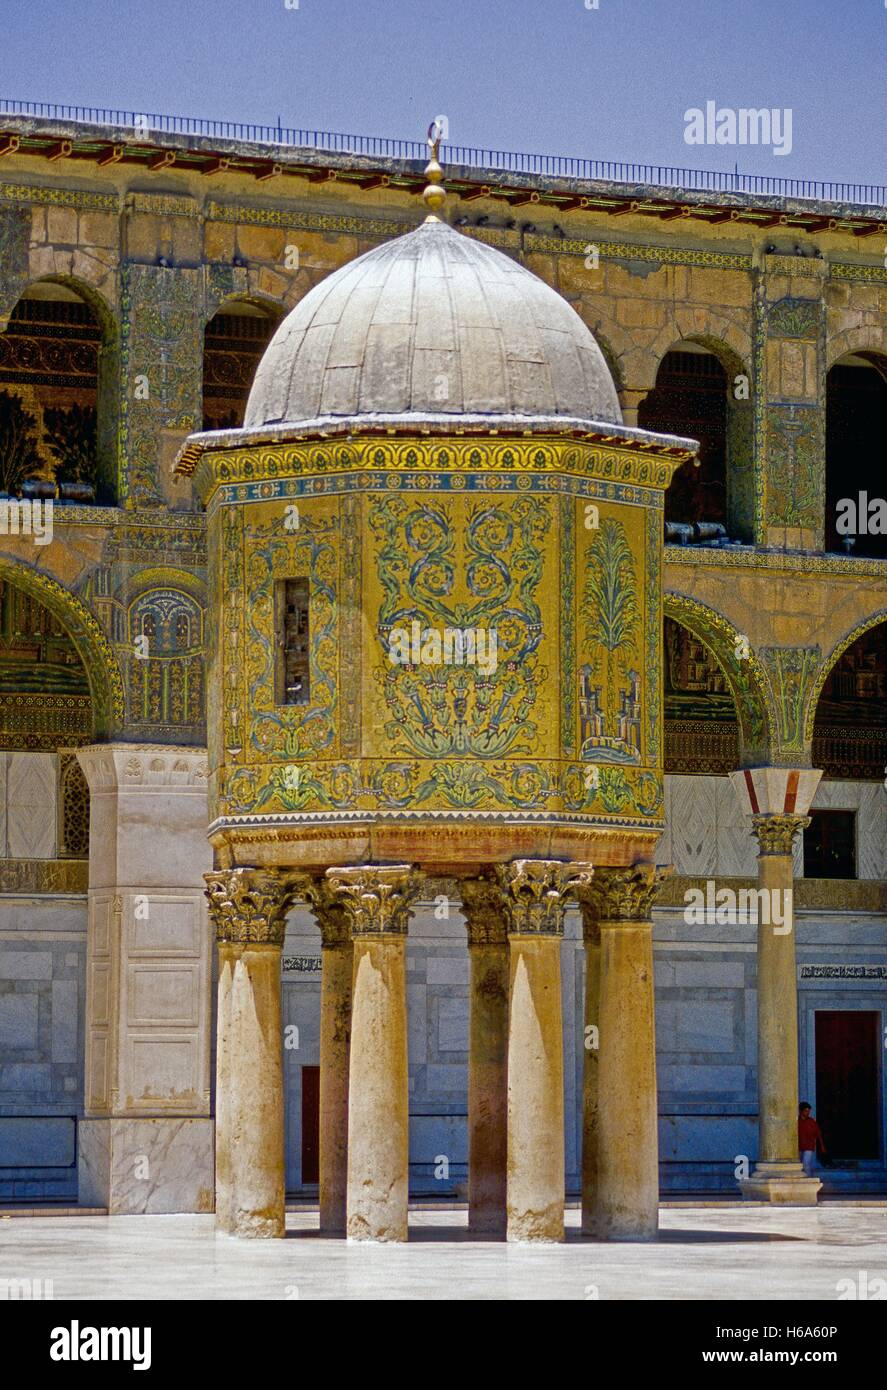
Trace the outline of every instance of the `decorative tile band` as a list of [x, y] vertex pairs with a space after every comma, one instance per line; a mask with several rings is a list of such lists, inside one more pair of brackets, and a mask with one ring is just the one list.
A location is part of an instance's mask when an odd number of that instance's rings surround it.
[[117, 193], [105, 194], [53, 187], [45, 187], [22, 184], [0, 184], [0, 200], [14, 202], [45, 204], [72, 207], [85, 210], [119, 212], [121, 207]]

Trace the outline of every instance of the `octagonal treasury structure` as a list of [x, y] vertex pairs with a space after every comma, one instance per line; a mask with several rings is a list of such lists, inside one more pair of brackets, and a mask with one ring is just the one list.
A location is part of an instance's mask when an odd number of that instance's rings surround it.
[[664, 493], [676, 468], [696, 453], [696, 441], [624, 427], [604, 356], [578, 314], [537, 276], [495, 249], [431, 218], [418, 228], [359, 257], [315, 286], [281, 324], [258, 368], [242, 429], [194, 434], [180, 453], [176, 471], [193, 476], [207, 511], [211, 584], [209, 702], [210, 836], [222, 865], [289, 865], [306, 867], [407, 861], [441, 874], [521, 856], [623, 865], [651, 857], [663, 825], [661, 590]]

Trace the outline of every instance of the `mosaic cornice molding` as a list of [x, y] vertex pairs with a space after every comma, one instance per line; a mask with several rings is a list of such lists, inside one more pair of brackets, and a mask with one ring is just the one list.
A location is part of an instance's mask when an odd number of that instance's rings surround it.
[[695, 567], [763, 569], [775, 572], [798, 571], [806, 575], [812, 572], [828, 574], [843, 574], [855, 577], [884, 579], [887, 575], [887, 566], [883, 560], [848, 557], [829, 554], [811, 554], [804, 552], [788, 552], [763, 549], [709, 549], [698, 547], [667, 545], [664, 549], [664, 563], [666, 567], [672, 564]]
[[117, 193], [102, 193], [56, 187], [48, 187], [28, 184], [0, 183], [0, 202], [47, 204], [75, 208], [79, 210], [96, 211], [104, 211], [120, 214], [120, 200]]
[[330, 232], [345, 232], [369, 238], [384, 238], [397, 236], [414, 229], [421, 218], [382, 219], [338, 214], [309, 213], [302, 210], [221, 202], [211, 199], [205, 204], [204, 217], [209, 221], [257, 226]]
[[848, 262], [832, 262], [829, 267], [829, 277], [837, 280], [887, 284], [887, 268], [883, 264], [873, 265], [866, 265]]
[[634, 450], [552, 438], [507, 441], [452, 437], [433, 441], [360, 439], [342, 443], [260, 446], [207, 453], [201, 460], [194, 477], [201, 494], [208, 502], [217, 488], [228, 486], [224, 499], [233, 502], [273, 500], [279, 494], [268, 485], [249, 492], [249, 486], [297, 477], [360, 475], [394, 473], [415, 475], [414, 487], [435, 488], [435, 474], [451, 477], [453, 487], [459, 487], [455, 480], [474, 473], [482, 475], [485, 487], [496, 487], [495, 477], [524, 479], [525, 489], [530, 489], [530, 477], [567, 474], [613, 484], [626, 484], [663, 493], [676, 469], [693, 454], [676, 450], [667, 457]]
[[201, 212], [199, 203], [193, 197], [137, 192], [126, 193], [124, 204], [126, 211], [141, 214], [164, 217], [183, 217], [195, 219], [200, 218]]

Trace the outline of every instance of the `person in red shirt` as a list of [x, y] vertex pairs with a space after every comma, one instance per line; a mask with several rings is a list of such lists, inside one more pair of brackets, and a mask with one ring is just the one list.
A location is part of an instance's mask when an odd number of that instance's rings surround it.
[[799, 1150], [805, 1173], [809, 1177], [815, 1176], [815, 1164], [817, 1148], [822, 1158], [826, 1158], [826, 1151], [820, 1127], [811, 1112], [811, 1105], [807, 1102], [801, 1102], [799, 1106], [798, 1131]]

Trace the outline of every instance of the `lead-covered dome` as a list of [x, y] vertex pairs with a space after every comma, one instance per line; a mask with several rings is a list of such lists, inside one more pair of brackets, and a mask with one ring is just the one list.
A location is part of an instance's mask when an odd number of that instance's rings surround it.
[[280, 325], [261, 360], [249, 398], [244, 424], [247, 429], [326, 416], [423, 415], [563, 416], [619, 424], [621, 414], [615, 388], [602, 353], [588, 328], [571, 306], [539, 278], [497, 250], [457, 232], [445, 223], [432, 219], [415, 230], [372, 250], [331, 274], [307, 294]]

